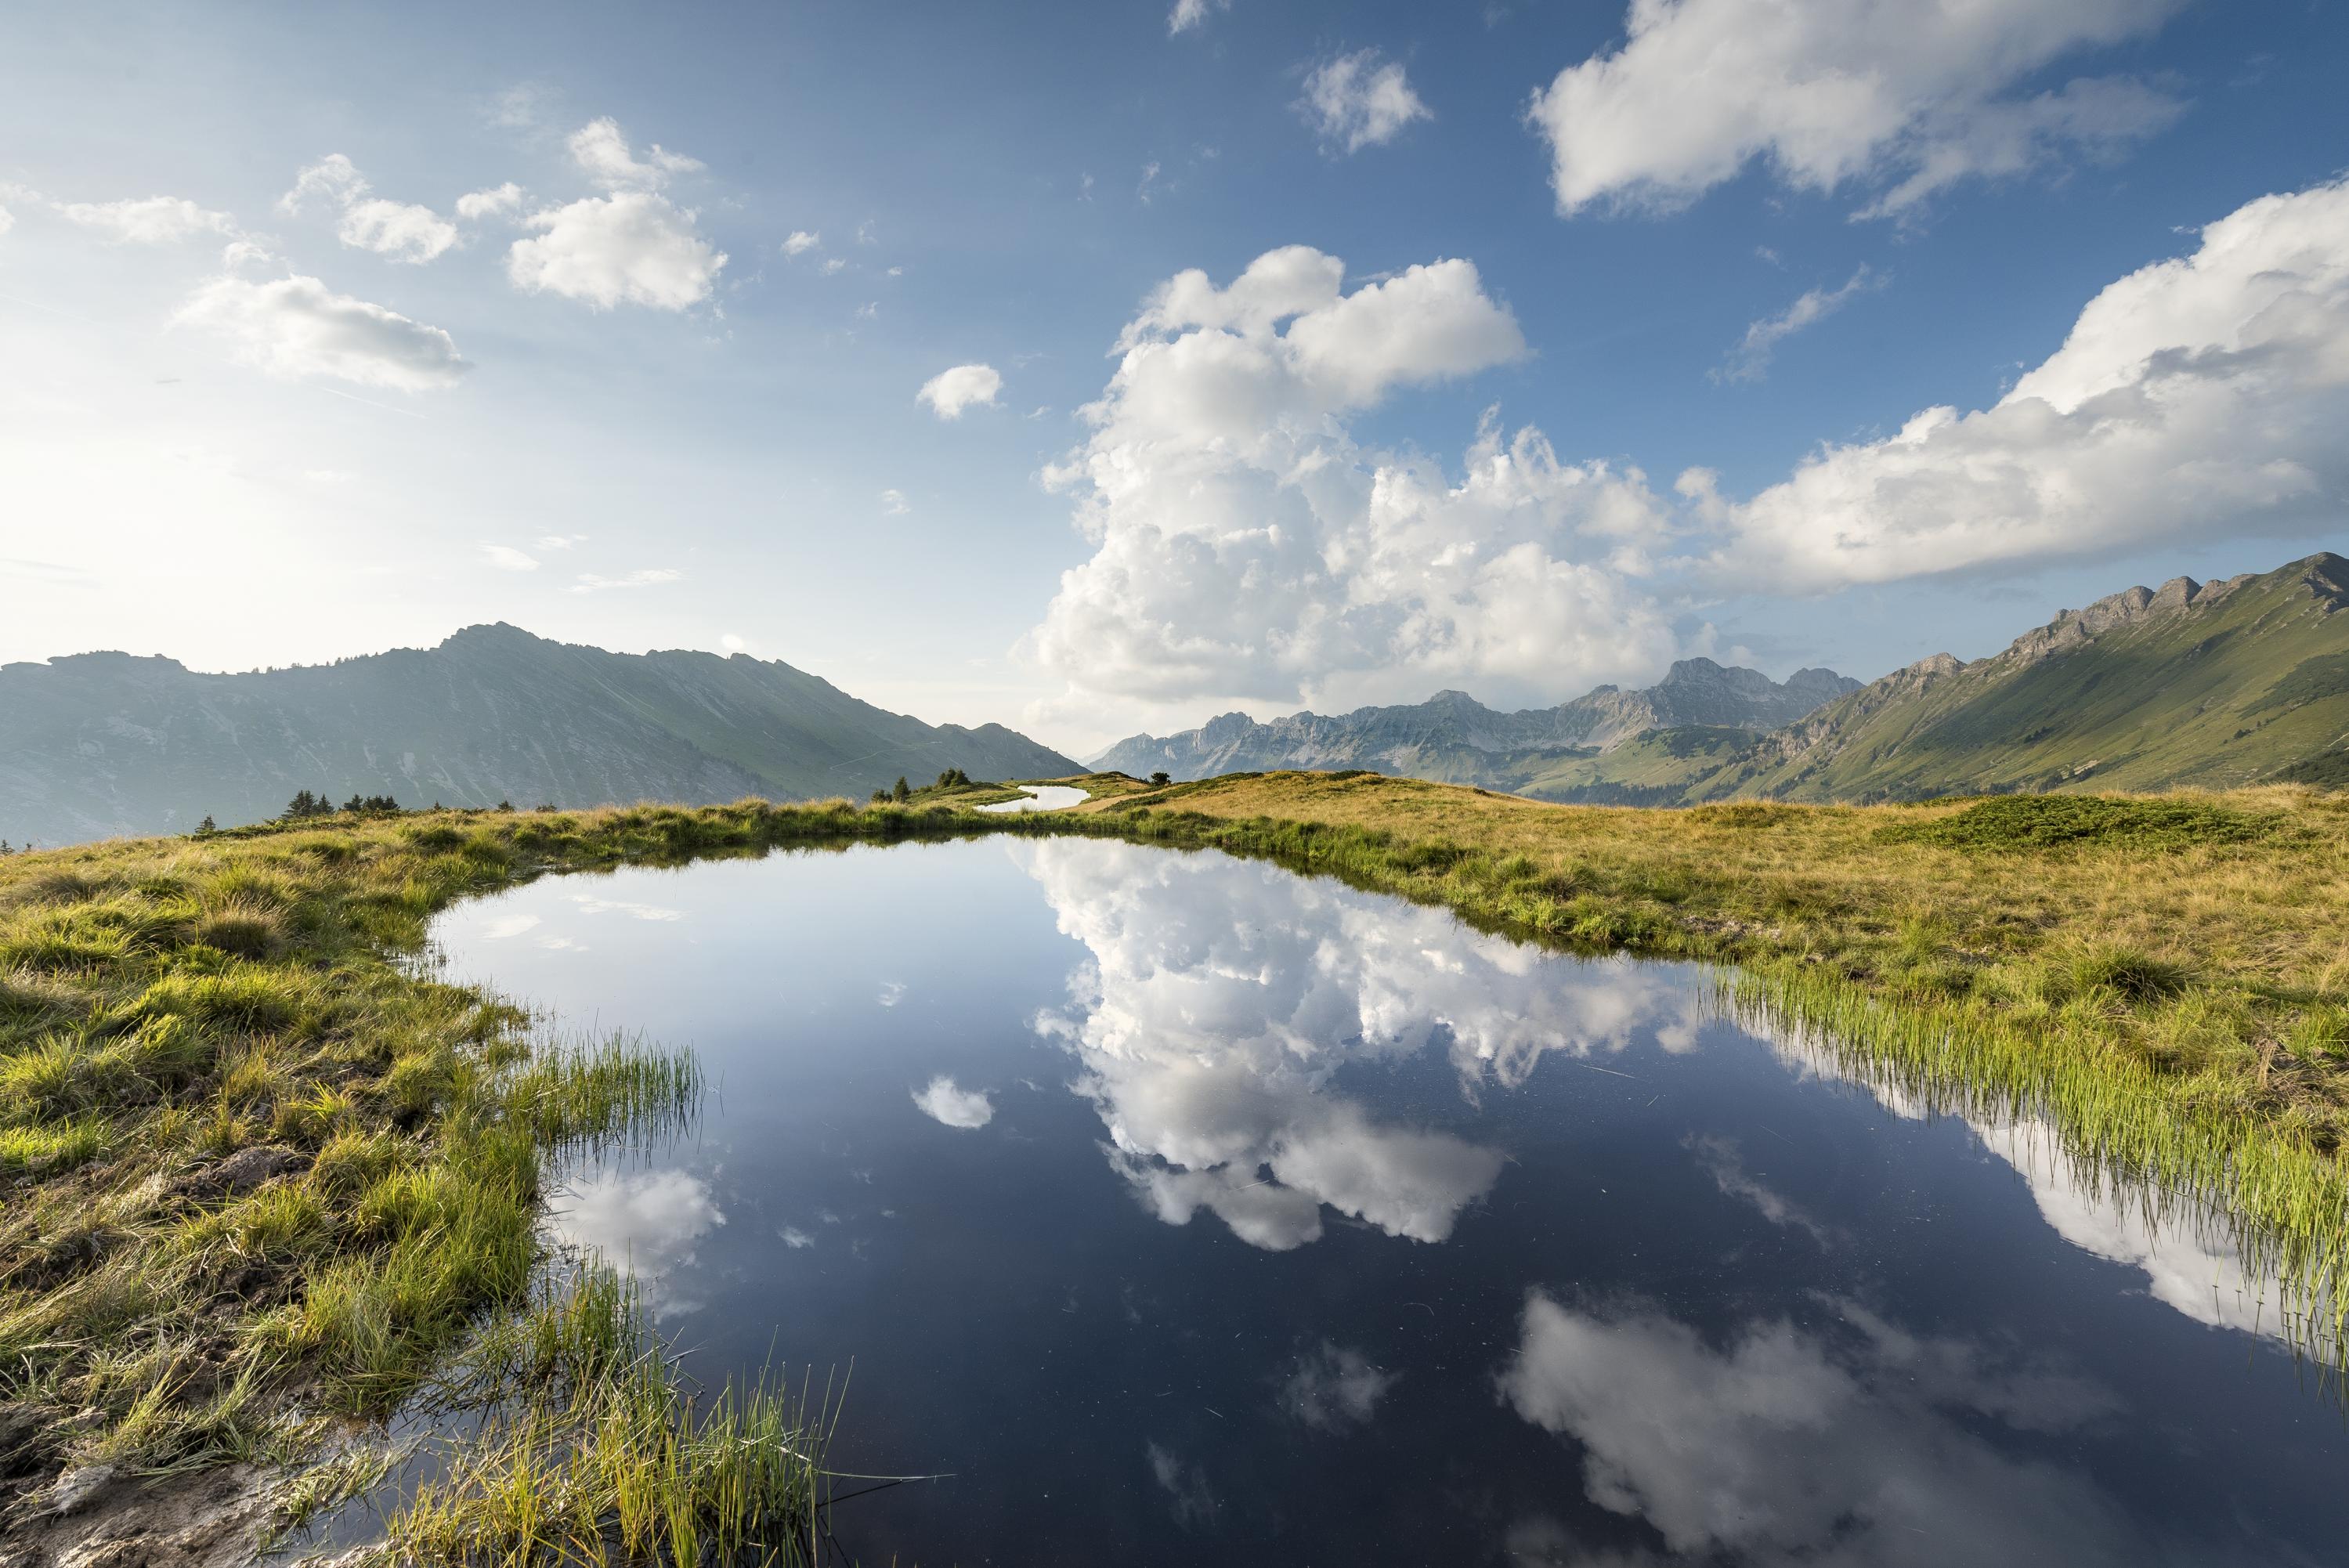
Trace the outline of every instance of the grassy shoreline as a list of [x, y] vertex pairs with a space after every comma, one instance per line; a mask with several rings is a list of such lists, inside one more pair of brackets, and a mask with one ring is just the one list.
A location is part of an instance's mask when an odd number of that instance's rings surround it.
[[[2349, 1178], [2349, 800], [2301, 789], [2139, 798], [2041, 797], [1868, 809], [1736, 805], [1673, 811], [1561, 807], [1381, 776], [1283, 774], [1152, 789], [1114, 775], [1072, 779], [1094, 798], [1064, 813], [982, 814], [955, 806], [765, 805], [359, 818], [44, 851], [0, 861], [0, 1413], [6, 1509], [65, 1470], [103, 1464], [130, 1473], [299, 1457], [326, 1415], [379, 1416], [473, 1343], [484, 1308], [521, 1310], [543, 1263], [533, 1233], [541, 1183], [561, 1151], [675, 1109], [688, 1090], [690, 1063], [621, 1045], [553, 1052], [493, 996], [441, 984], [407, 962], [438, 909], [536, 875], [709, 855], [978, 833], [1088, 834], [1257, 856], [1454, 910], [1475, 924], [1562, 944], [1735, 965], [1746, 1002], [1794, 1025], [1830, 1029], [1856, 1057], [1950, 1104], [2042, 1108], [2092, 1167], [2209, 1195], [2258, 1230], [2280, 1266], [2340, 1281]], [[641, 1356], [598, 1361], [563, 1418], [602, 1419], [658, 1458], [572, 1481], [574, 1520], [696, 1448], [701, 1418], [670, 1418]], [[533, 1497], [553, 1448], [524, 1428], [498, 1476]], [[512, 1518], [442, 1498], [443, 1535]], [[782, 1415], [748, 1399], [712, 1438]], [[758, 1482], [810, 1500], [811, 1476]]]

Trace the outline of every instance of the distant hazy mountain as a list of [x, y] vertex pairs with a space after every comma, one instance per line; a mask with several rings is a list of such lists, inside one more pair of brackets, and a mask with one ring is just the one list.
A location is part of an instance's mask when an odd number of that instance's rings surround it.
[[1081, 770], [1074, 761], [1002, 727], [935, 727], [858, 701], [825, 681], [780, 663], [684, 651], [633, 655], [549, 641], [504, 624], [464, 628], [431, 650], [399, 649], [324, 665], [233, 675], [192, 673], [172, 659], [97, 653], [0, 666], [0, 838], [49, 844], [114, 834], [187, 830], [209, 812], [222, 826], [270, 818], [301, 788], [330, 796], [389, 794], [404, 805], [591, 804], [651, 799], [678, 802], [863, 795], [905, 773], [920, 779], [956, 766], [980, 779], [1050, 777]]
[[1564, 758], [1524, 779], [1525, 791], [1554, 799], [1676, 804], [1735, 797], [1858, 801], [2023, 790], [2231, 786], [2276, 780], [2349, 785], [2349, 566], [2341, 556], [2322, 552], [2276, 571], [2204, 584], [2178, 577], [2156, 591], [2138, 586], [2060, 615], [1993, 656], [1969, 663], [1938, 654], [1839, 698], [1797, 722], [1758, 738], [1714, 730], [1658, 730], [1599, 758]]
[[1261, 724], [1240, 713], [1226, 714], [1195, 729], [1164, 738], [1139, 735], [1120, 742], [1094, 760], [1097, 767], [1143, 778], [1161, 770], [1180, 780], [1245, 770], [1362, 769], [1393, 774], [1506, 787], [1537, 759], [1555, 760], [1561, 752], [1594, 758], [1649, 731], [1675, 727], [1705, 726], [1759, 731], [1786, 725], [1860, 685], [1824, 668], [1799, 670], [1782, 686], [1756, 671], [1699, 659], [1680, 661], [1657, 686], [1628, 692], [1609, 685], [1555, 707], [1504, 713], [1489, 709], [1460, 691], [1445, 691], [1419, 705], [1362, 708], [1337, 717], [1303, 712]]

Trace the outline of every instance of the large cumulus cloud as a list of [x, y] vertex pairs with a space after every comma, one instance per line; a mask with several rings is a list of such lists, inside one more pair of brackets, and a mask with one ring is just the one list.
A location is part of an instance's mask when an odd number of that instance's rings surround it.
[[1802, 592], [1969, 569], [2013, 566], [2225, 533], [2287, 534], [2337, 524], [2349, 496], [2349, 448], [2338, 434], [2349, 421], [2349, 182], [2336, 181], [2295, 193], [2261, 197], [2204, 229], [2190, 254], [2150, 264], [2107, 286], [2084, 307], [2063, 346], [1986, 409], [1925, 408], [1887, 439], [1825, 448], [1786, 480], [1742, 502], [1723, 500], [1704, 473], [1683, 476], [1682, 489], [1720, 540], [1711, 562], [1723, 577]]
[[1564, 463], [1537, 431], [1481, 428], [1458, 477], [1424, 459], [1359, 445], [1347, 422], [1398, 389], [1455, 379], [1521, 358], [1526, 349], [1516, 322], [1465, 259], [1437, 260], [1348, 290], [1341, 261], [1301, 245], [1267, 253], [1224, 287], [1194, 270], [1163, 284], [1119, 338], [1119, 364], [1102, 398], [1085, 409], [1091, 438], [1045, 478], [1075, 497], [1093, 557], [1068, 573], [1024, 651], [1081, 694], [1108, 699], [1351, 702], [1418, 697], [1446, 683], [1532, 698], [1577, 683], [1653, 676], [1675, 651], [1667, 620], [1632, 583], [1647, 568], [1661, 513], [1642, 476], [1602, 462]]

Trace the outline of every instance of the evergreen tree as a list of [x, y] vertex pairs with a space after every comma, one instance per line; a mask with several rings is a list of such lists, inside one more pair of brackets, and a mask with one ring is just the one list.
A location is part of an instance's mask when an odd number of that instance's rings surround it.
[[889, 790], [885, 788], [877, 788], [872, 791], [870, 798], [870, 803], [877, 805], [888, 802], [891, 798]]
[[200, 823], [197, 830], [199, 834], [210, 834], [217, 831], [216, 824], [212, 815], [206, 814]]
[[1154, 772], [1150, 777], [1150, 783], [1154, 786], [1163, 787], [1170, 783], [1170, 775], [1164, 770]]
[[910, 799], [911, 790], [907, 779], [902, 775], [896, 781], [892, 792], [894, 799], [901, 804]]

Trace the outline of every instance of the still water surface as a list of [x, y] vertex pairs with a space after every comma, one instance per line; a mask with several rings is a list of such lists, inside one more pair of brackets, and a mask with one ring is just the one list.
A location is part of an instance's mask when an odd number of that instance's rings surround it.
[[1720, 1018], [1699, 970], [1564, 957], [1470, 931], [1445, 914], [1235, 859], [1087, 841], [972, 841], [553, 878], [450, 913], [434, 932], [450, 966], [584, 1028], [626, 1026], [698, 1049], [718, 1083], [698, 1129], [671, 1148], [576, 1173], [554, 1223], [626, 1264], [709, 1381], [770, 1362], [855, 1369], [836, 1466], [956, 1477], [843, 1503], [833, 1522], [864, 1563], [1040, 1564], [2339, 1563], [2349, 1542], [2348, 1439], [2337, 1398], [2276, 1336], [2274, 1304], [2243, 1284], [2222, 1239], [2152, 1228], [2127, 1195], [2100, 1201], [2047, 1155], [2044, 1130], [1981, 1127], [1837, 1080], [1802, 1047]]

